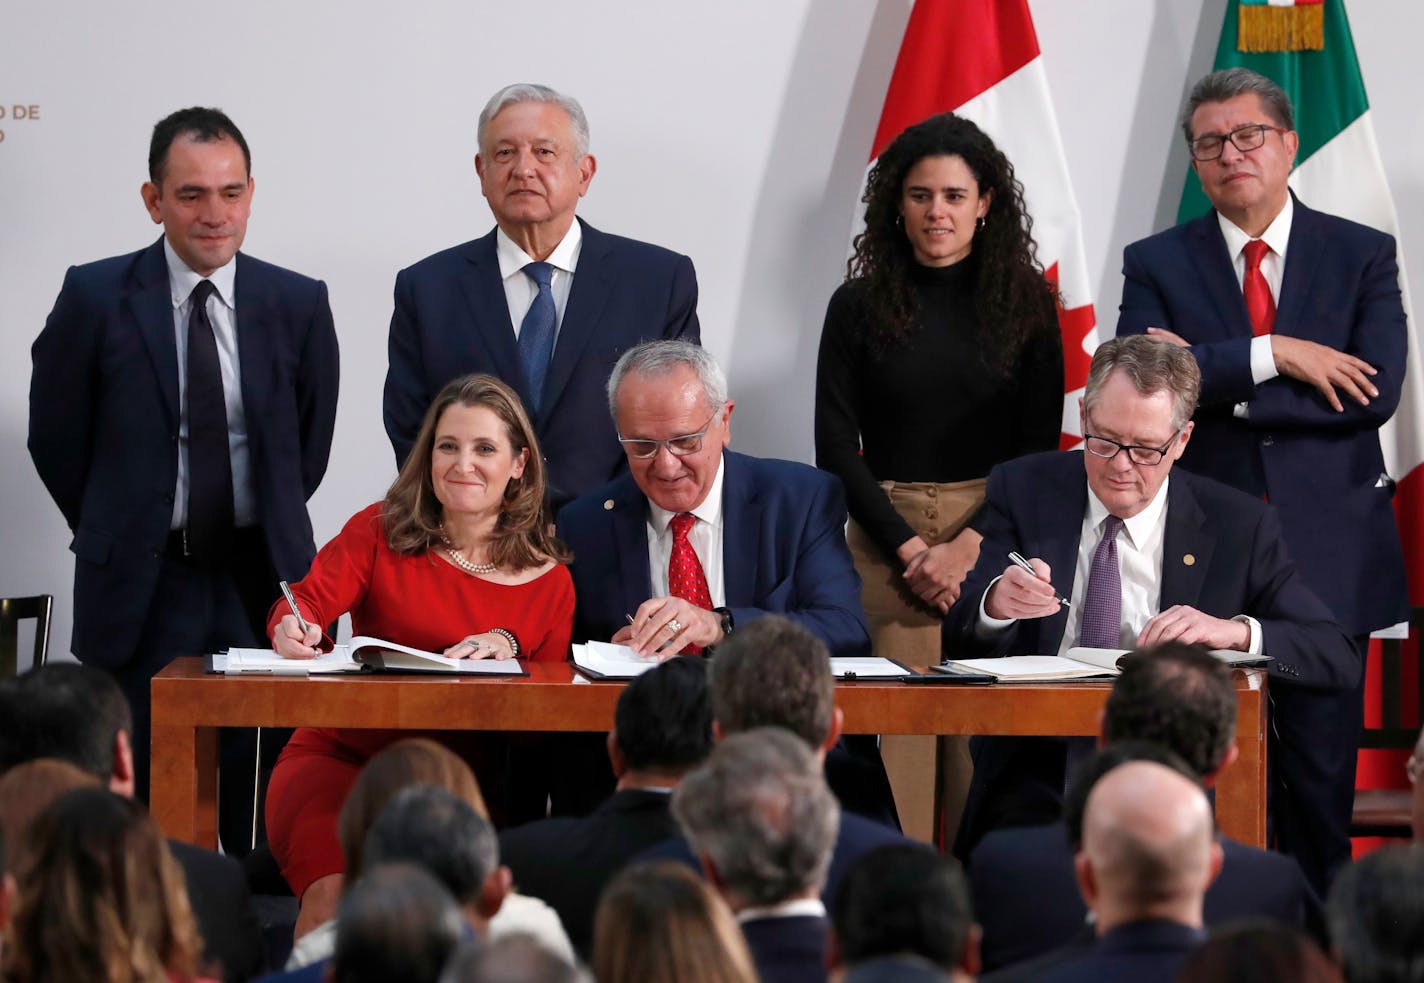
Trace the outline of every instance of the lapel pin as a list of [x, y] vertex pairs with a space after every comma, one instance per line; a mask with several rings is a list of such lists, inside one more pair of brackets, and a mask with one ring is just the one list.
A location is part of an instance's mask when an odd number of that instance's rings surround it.
[[603, 503], [603, 507], [606, 511], [613, 509], [615, 504], [613, 499], [608, 499]]
[[1186, 566], [1191, 566], [1195, 564], [1196, 560], [1194, 554], [1188, 553], [1183, 556], [1182, 561]]

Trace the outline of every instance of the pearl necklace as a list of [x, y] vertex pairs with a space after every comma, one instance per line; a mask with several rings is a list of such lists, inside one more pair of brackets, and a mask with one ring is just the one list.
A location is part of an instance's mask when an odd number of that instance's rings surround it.
[[476, 564], [472, 562], [454, 548], [453, 544], [444, 531], [442, 523], [440, 530], [440, 537], [445, 547], [444, 551], [454, 564], [463, 571], [472, 575], [486, 575], [496, 572], [498, 566], [493, 563]]

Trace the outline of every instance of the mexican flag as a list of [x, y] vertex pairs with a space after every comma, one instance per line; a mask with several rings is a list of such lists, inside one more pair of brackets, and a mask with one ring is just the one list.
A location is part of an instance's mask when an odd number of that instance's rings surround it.
[[[1228, 5], [1214, 68], [1247, 67], [1274, 80], [1287, 91], [1295, 107], [1299, 149], [1290, 185], [1307, 205], [1399, 236], [1398, 222], [1380, 154], [1343, 0], [1232, 0]], [[1411, 339], [1401, 401], [1394, 417], [1381, 430], [1380, 439], [1388, 473], [1398, 481], [1394, 507], [1403, 542], [1412, 606], [1424, 604], [1424, 433], [1424, 360], [1416, 337]], [[1362, 752], [1357, 781], [1361, 788], [1395, 787], [1403, 784], [1402, 755]], [[1188, 174], [1178, 221], [1200, 216], [1211, 207], [1194, 175]], [[1378, 659], [1369, 659], [1366, 690], [1366, 725], [1378, 722], [1381, 684]], [[1404, 310], [1413, 325], [1402, 244], [1397, 257]]]
[[[1023, 188], [1041, 263], [1062, 294], [1064, 308], [1059, 313], [1065, 356], [1065, 395], [1062, 445], [1075, 446], [1081, 438], [1077, 407], [1093, 351], [1099, 343], [1080, 228], [1081, 220], [1071, 186], [1057, 122], [1027, 0], [916, 0], [905, 33], [870, 155], [871, 167], [885, 147], [905, 128], [935, 114], [952, 111], [977, 123], [1008, 157]], [[863, 229], [863, 211], [858, 204], [855, 234]]]

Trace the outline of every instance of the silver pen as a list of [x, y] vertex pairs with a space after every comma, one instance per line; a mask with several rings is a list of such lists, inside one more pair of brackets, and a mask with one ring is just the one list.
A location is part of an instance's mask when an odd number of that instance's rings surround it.
[[[1016, 551], [1011, 551], [1008, 555], [1009, 559], [1016, 565], [1023, 569], [1037, 579], [1039, 578], [1039, 574], [1028, 560]], [[1055, 587], [1054, 594], [1057, 601], [1062, 605], [1066, 607], [1071, 607], [1071, 602], [1065, 597], [1058, 592]]]
[[299, 609], [295, 598], [287, 581], [279, 581], [279, 585], [284, 596], [303, 633], [303, 639], [309, 631], [309, 624], [304, 618]]

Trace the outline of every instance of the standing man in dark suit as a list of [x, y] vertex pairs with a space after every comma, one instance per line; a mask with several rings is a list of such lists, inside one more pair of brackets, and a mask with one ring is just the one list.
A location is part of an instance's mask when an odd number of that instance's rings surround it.
[[[241, 254], [254, 189], [247, 143], [232, 121], [215, 109], [193, 108], [174, 113], [155, 126], [142, 196], [153, 222], [164, 226], [164, 237], [144, 250], [69, 269], [55, 307], [34, 344], [28, 446], [40, 476], [74, 533], [75, 575], [73, 654], [114, 674], [133, 707], [138, 796], [147, 799], [149, 744], [149, 679], [174, 657], [236, 645], [265, 646], [265, 618], [280, 579], [299, 580], [316, 552], [306, 504], [324, 475], [333, 434], [339, 373], [337, 344], [325, 284]], [[225, 844], [230, 852], [245, 851], [251, 812], [251, 757], [230, 741], [225, 745]]]
[[1202, 916], [1203, 896], [1221, 867], [1221, 849], [1215, 841], [1211, 807], [1202, 789], [1182, 774], [1155, 762], [1133, 761], [1113, 769], [1092, 788], [1084, 813], [1082, 847], [1073, 861], [1080, 891], [1092, 914], [1097, 937], [1094, 946], [1036, 977], [1048, 983], [1098, 983], [1105, 980], [1171, 980], [1187, 956], [1205, 939]]
[[383, 415], [399, 466], [404, 461], [432, 397], [451, 379], [470, 372], [492, 373], [516, 389], [530, 414], [549, 464], [551, 499], [555, 507], [617, 476], [625, 468], [612, 425], [602, 410], [604, 381], [621, 353], [639, 342], [660, 337], [699, 341], [696, 277], [690, 259], [659, 247], [602, 232], [575, 218], [576, 202], [587, 192], [597, 165], [589, 150], [589, 124], [578, 102], [545, 86], [519, 83], [496, 92], [479, 116], [475, 166], [497, 227], [482, 238], [437, 253], [397, 274]]
[[1388, 234], [1306, 208], [1287, 188], [1298, 142], [1290, 99], [1274, 81], [1242, 68], [1213, 72], [1195, 84], [1181, 122], [1201, 186], [1214, 207], [1208, 214], [1126, 247], [1119, 335], [1145, 332], [1190, 348], [1202, 370], [1202, 401], [1184, 466], [1272, 502], [1280, 516], [1283, 534], [1305, 580], [1356, 642], [1358, 668], [1349, 686], [1330, 691], [1274, 690], [1270, 693], [1283, 727], [1280, 743], [1315, 743], [1317, 770], [1288, 772], [1277, 786], [1272, 816], [1279, 846], [1297, 857], [1319, 890], [1350, 856], [1348, 826], [1353, 802], [1356, 753], [1362, 722], [1363, 653], [1370, 632], [1408, 619], [1405, 570], [1377, 431], [1398, 406], [1406, 361], [1407, 331], [1398, 283], [1395, 240]]
[[636, 855], [678, 834], [669, 809], [670, 794], [687, 771], [703, 762], [712, 747], [711, 707], [705, 661], [691, 657], [675, 657], [633, 679], [619, 696], [607, 747], [618, 784], [614, 793], [587, 817], [550, 817], [500, 832], [500, 855], [521, 893], [541, 899], [556, 910], [579, 957], [588, 959], [592, 947], [594, 912], [606, 883]]
[[[1030, 456], [993, 469], [980, 527], [985, 539], [978, 562], [945, 624], [946, 651], [961, 657], [1061, 653], [1076, 645], [1129, 649], [1173, 641], [1268, 655], [1272, 691], [1348, 688], [1356, 682], [1360, 662], [1350, 640], [1297, 573], [1286, 552], [1274, 511], [1258, 499], [1173, 467], [1191, 438], [1200, 377], [1196, 362], [1185, 349], [1139, 335], [1105, 342], [1093, 358], [1080, 409], [1086, 449]], [[1054, 821], [1061, 811], [1067, 741], [1047, 738], [976, 738], [971, 744], [976, 767], [956, 852], [963, 857], [989, 829]], [[1270, 747], [1278, 780], [1288, 769], [1320, 767], [1315, 743], [1278, 741], [1273, 731]], [[1031, 558], [1036, 576], [1005, 560], [1015, 550]]]

